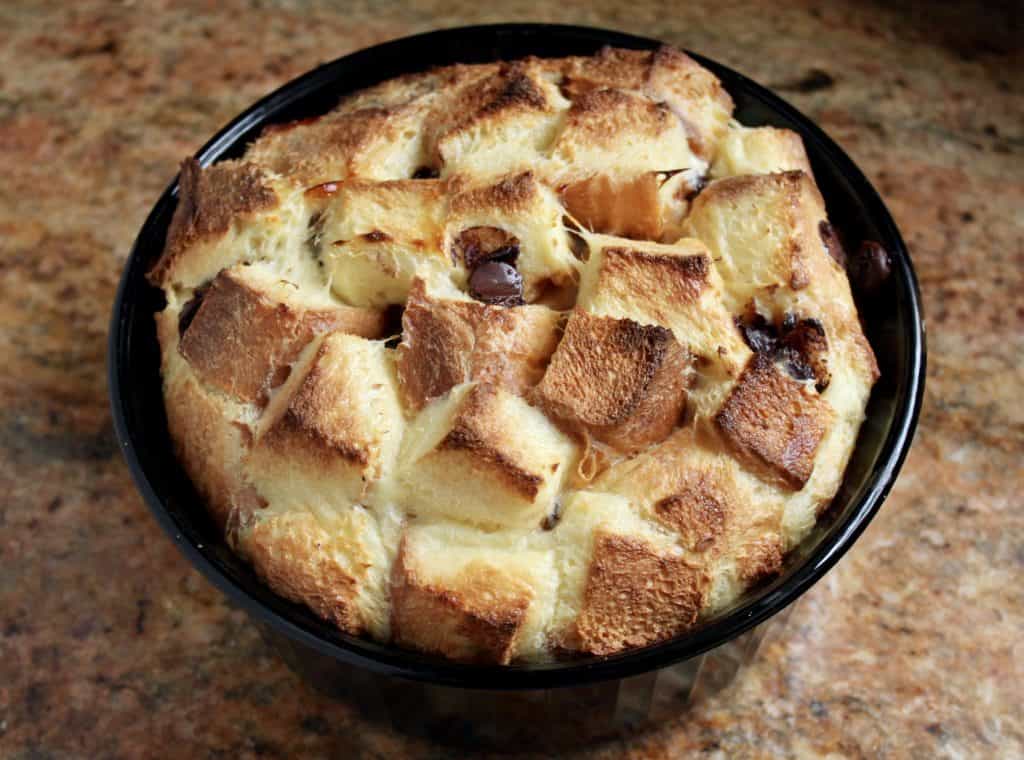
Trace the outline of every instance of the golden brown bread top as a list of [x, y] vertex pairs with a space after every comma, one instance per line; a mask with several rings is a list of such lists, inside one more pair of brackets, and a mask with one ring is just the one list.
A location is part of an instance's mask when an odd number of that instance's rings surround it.
[[594, 535], [594, 548], [586, 583], [583, 602], [576, 626], [582, 650], [597, 655], [605, 655], [654, 643], [677, 635], [692, 626], [701, 611], [709, 579], [695, 566], [682, 557], [658, 552], [642, 540], [598, 531]]
[[194, 312], [181, 337], [179, 349], [201, 381], [241, 401], [264, 403], [270, 391], [287, 377], [288, 367], [316, 335], [339, 330], [369, 338], [381, 337], [385, 321], [381, 311], [351, 307], [340, 304], [326, 308], [309, 308], [283, 300], [278, 300], [241, 266], [221, 271], [207, 289], [194, 297]]
[[678, 636], [730, 604], [747, 588], [775, 574], [838, 488], [877, 370], [827, 231], [827, 214], [797, 134], [732, 122], [732, 102], [715, 77], [678, 50], [653, 51], [603, 50], [593, 56], [454, 66], [392, 80], [348, 96], [324, 116], [267, 128], [241, 158], [201, 170], [194, 160], [183, 164], [178, 208], [151, 280], [164, 289], [168, 307], [157, 316], [169, 427], [180, 459], [234, 546], [272, 587], [347, 631], [455, 660], [498, 664], [543, 660], [564, 652], [604, 656]]
[[522, 627], [534, 594], [529, 583], [484, 561], [470, 561], [453, 577], [445, 578], [443, 584], [430, 583], [409, 558], [408, 542], [403, 541], [393, 568], [391, 582], [392, 595], [391, 626], [396, 644], [462, 661], [505, 664], [510, 662], [516, 637]]
[[[690, 375], [690, 356], [666, 328], [655, 325], [643, 325], [631, 320], [593, 316], [582, 310], [575, 310], [569, 319], [563, 336], [536, 393], [539, 405], [555, 417], [577, 426], [619, 450], [630, 453], [662, 440], [675, 428], [684, 408]], [[604, 378], [604, 383], [593, 383], [592, 378]]]
[[540, 305], [527, 305], [514, 309], [493, 306], [474, 301], [437, 298], [430, 295], [423, 280], [418, 280], [413, 286], [402, 317], [402, 339], [397, 348], [398, 373], [406, 406], [418, 410], [431, 400], [442, 396], [455, 386], [473, 380], [504, 387], [522, 396], [542, 378], [545, 365], [558, 343], [557, 327], [561, 317], [559, 313]]
[[832, 411], [827, 402], [787, 374], [765, 353], [756, 353], [715, 418], [716, 425], [736, 453], [793, 489], [802, 488], [810, 477], [816, 450], [831, 419]]
[[253, 163], [238, 161], [225, 161], [203, 170], [195, 159], [189, 158], [182, 162], [179, 175], [178, 204], [169, 227], [164, 252], [149, 273], [149, 278], [154, 284], [163, 285], [165, 277], [176, 259], [186, 250], [224, 235], [238, 218], [274, 208], [278, 202], [278, 196], [266, 180], [263, 170]]

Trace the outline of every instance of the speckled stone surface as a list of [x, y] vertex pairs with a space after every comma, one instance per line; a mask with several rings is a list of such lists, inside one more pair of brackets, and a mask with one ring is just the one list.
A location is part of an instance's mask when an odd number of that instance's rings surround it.
[[148, 514], [115, 447], [105, 390], [105, 332], [117, 278], [138, 227], [180, 160], [250, 102], [317, 63], [383, 40], [435, 27], [503, 20], [559, 21], [608, 26], [652, 36], [710, 55], [777, 89], [843, 144], [884, 194], [910, 246], [924, 291], [930, 350], [927, 396], [916, 443], [888, 503], [851, 552], [797, 605], [786, 636], [768, 645], [743, 679], [653, 733], [579, 750], [579, 757], [675, 758], [698, 752], [720, 757], [1024, 757], [1024, 469], [1024, 89], [1021, 12], [1014, 3], [945, 4], [791, 3], [773, 8], [745, 0], [660, 4], [647, 0], [503, 4], [500, 13], [479, 2], [285, 3], [8, 3], [0, 4], [0, 557], [0, 757], [448, 757], [453, 751], [384, 731], [306, 687], [266, 648], [252, 626], [181, 557]]

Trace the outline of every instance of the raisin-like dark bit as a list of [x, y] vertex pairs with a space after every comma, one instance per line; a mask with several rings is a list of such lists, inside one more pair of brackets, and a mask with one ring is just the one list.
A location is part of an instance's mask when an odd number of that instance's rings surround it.
[[891, 264], [889, 254], [882, 245], [874, 241], [864, 241], [855, 256], [851, 257], [848, 267], [848, 273], [852, 283], [857, 290], [866, 295], [871, 296], [875, 295], [879, 292], [891, 273]]
[[469, 282], [469, 291], [471, 296], [477, 300], [493, 305], [504, 306], [518, 306], [524, 303], [522, 295], [523, 288], [522, 277], [512, 264], [501, 261], [486, 261], [473, 270]]
[[819, 234], [826, 249], [829, 254], [840, 266], [845, 268], [846, 264], [846, 255], [840, 240], [833, 226], [826, 220], [822, 220], [819, 224]]
[[763, 316], [755, 313], [751, 318], [745, 320], [737, 316], [735, 322], [749, 348], [756, 353], [773, 353], [776, 349], [778, 341], [778, 335], [775, 326], [767, 322]]
[[200, 287], [195, 290], [193, 296], [189, 301], [185, 303], [180, 312], [178, 325], [179, 337], [186, 332], [193, 321], [200, 307], [210, 285], [207, 284]]
[[813, 368], [807, 363], [802, 355], [795, 349], [788, 346], [781, 346], [778, 351], [776, 357], [783, 362], [788, 373], [795, 379], [802, 381], [810, 380], [815, 378], [815, 373]]

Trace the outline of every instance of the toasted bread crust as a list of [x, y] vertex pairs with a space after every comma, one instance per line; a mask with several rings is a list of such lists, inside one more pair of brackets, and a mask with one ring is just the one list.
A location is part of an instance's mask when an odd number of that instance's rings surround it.
[[717, 426], [736, 453], [767, 477], [776, 479], [790, 489], [799, 490], [805, 485], [813, 470], [815, 453], [831, 420], [832, 411], [828, 404], [814, 392], [782, 372], [768, 355], [758, 353], [754, 355], [726, 402], [715, 418]]
[[453, 660], [486, 664], [508, 664], [512, 657], [515, 640], [523, 624], [532, 599], [532, 590], [526, 583], [483, 562], [472, 563], [447, 584], [430, 583], [423, 580], [409, 563], [404, 540], [393, 568], [391, 583], [392, 593], [391, 624], [394, 640], [398, 645], [445, 656]]
[[[598, 317], [577, 309], [569, 319], [564, 335], [537, 390], [538, 402], [554, 416], [578, 425], [599, 439], [625, 451], [632, 451], [663, 439], [676, 425], [684, 408], [689, 377], [689, 356], [665, 327], [639, 324], [630, 320]], [[609, 378], [599, 385], [590, 381], [593, 377]]]
[[193, 318], [181, 338], [179, 349], [202, 381], [239, 400], [263, 404], [279, 376], [297, 356], [300, 350], [317, 335], [333, 331], [342, 331], [370, 338], [381, 336], [385, 321], [381, 311], [343, 306], [309, 309], [275, 300], [245, 279], [244, 273], [236, 269], [223, 271], [213, 282], [203, 296]]
[[314, 517], [308, 513], [289, 513], [255, 524], [246, 543], [246, 551], [253, 565], [268, 584], [278, 593], [293, 601], [307, 604], [314, 612], [331, 621], [343, 631], [353, 634], [361, 634], [364, 630], [363, 620], [354, 602], [359, 581], [330, 557], [320, 550], [320, 543], [327, 538]]
[[583, 604], [576, 625], [583, 650], [599, 656], [643, 646], [682, 633], [694, 624], [702, 607], [708, 580], [701, 571], [682, 558], [660, 554], [642, 540], [599, 531], [595, 533], [593, 554], [587, 578]]
[[413, 285], [403, 316], [403, 338], [397, 349], [397, 365], [404, 402], [411, 409], [418, 410], [431, 400], [442, 396], [455, 386], [471, 380], [478, 380], [523, 395], [542, 378], [547, 361], [557, 346], [559, 314], [545, 307], [530, 305], [512, 309], [473, 302], [431, 298], [422, 280]]
[[175, 260], [191, 247], [224, 235], [239, 217], [271, 209], [278, 204], [278, 196], [265, 180], [263, 172], [253, 164], [235, 161], [223, 162], [204, 170], [194, 158], [183, 160], [180, 171], [178, 204], [169, 227], [164, 252], [146, 276], [155, 285], [163, 287], [166, 275]]
[[495, 439], [495, 432], [491, 426], [491, 409], [498, 390], [490, 384], [480, 384], [471, 390], [451, 429], [438, 445], [440, 450], [467, 452], [473, 458], [479, 468], [491, 471], [509, 488], [528, 500], [534, 499], [538, 493], [543, 479], [539, 474], [527, 470], [509, 456]]

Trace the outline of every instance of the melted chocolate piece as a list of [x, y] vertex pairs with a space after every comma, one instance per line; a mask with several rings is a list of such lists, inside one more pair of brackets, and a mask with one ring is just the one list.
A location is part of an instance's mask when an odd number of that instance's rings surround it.
[[851, 257], [848, 267], [848, 271], [851, 281], [855, 288], [865, 295], [872, 296], [879, 292], [891, 273], [891, 264], [888, 252], [878, 243], [874, 241], [864, 241], [855, 256]]
[[738, 317], [735, 322], [749, 348], [756, 353], [773, 353], [776, 349], [778, 342], [778, 332], [775, 326], [767, 322], [764, 317], [759, 314], [755, 314], [752, 318], [745, 320]]
[[813, 379], [815, 375], [813, 368], [805, 361], [803, 356], [794, 348], [787, 346], [781, 346], [776, 355], [776, 359], [783, 362], [788, 373], [795, 379], [803, 381]]
[[438, 169], [426, 166], [421, 166], [415, 170], [412, 176], [413, 179], [433, 179], [439, 177], [439, 171]]
[[819, 234], [826, 249], [829, 254], [840, 266], [845, 268], [846, 264], [846, 255], [840, 240], [833, 226], [826, 220], [822, 220], [819, 224]]
[[772, 324], [750, 308], [747, 314], [736, 318], [735, 322], [748, 346], [755, 353], [764, 354], [783, 364], [787, 372], [794, 378], [801, 381], [814, 379], [816, 389], [819, 393], [824, 391], [830, 383], [830, 374], [827, 367], [827, 341], [824, 328], [818, 320], [811, 318], [801, 318], [791, 313], [784, 314], [780, 325]]
[[786, 314], [783, 321], [780, 356], [786, 363], [787, 369], [794, 378], [802, 380], [814, 379], [816, 389], [820, 394], [828, 387], [831, 377], [827, 364], [828, 344], [824, 327], [818, 320], [811, 318], [798, 319], [794, 314]]
[[519, 239], [497, 227], [478, 226], [464, 229], [455, 240], [452, 247], [452, 256], [456, 262], [460, 257], [467, 268], [471, 269], [486, 261], [497, 260], [514, 263], [519, 253]]
[[502, 306], [518, 306], [524, 303], [522, 295], [523, 285], [521, 276], [512, 264], [495, 260], [482, 263], [471, 274], [469, 282], [469, 292], [473, 298], [488, 304]]
[[193, 321], [209, 288], [209, 283], [196, 289], [191, 299], [185, 303], [180, 312], [178, 325], [179, 337], [185, 333]]

